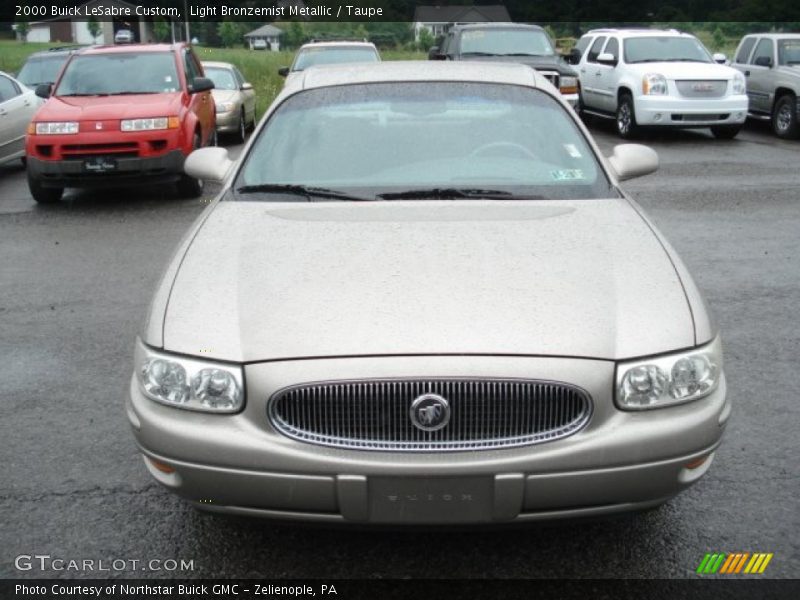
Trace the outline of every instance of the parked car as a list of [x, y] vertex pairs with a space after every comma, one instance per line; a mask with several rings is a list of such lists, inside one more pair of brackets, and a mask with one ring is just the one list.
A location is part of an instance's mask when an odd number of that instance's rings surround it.
[[256, 125], [256, 94], [251, 84], [245, 80], [238, 68], [230, 63], [218, 62], [202, 62], [205, 74], [214, 84], [213, 95], [216, 111], [216, 127], [218, 133], [233, 133], [237, 135], [241, 142], [245, 142], [247, 130]]
[[17, 79], [27, 87], [33, 90], [39, 85], [47, 83], [51, 84], [55, 82], [63, 66], [72, 54], [86, 47], [84, 46], [66, 46], [51, 48], [47, 50], [32, 53], [28, 57], [17, 75]]
[[114, 42], [117, 44], [131, 44], [135, 42], [135, 36], [132, 30], [126, 29], [117, 30], [114, 36]]
[[224, 148], [204, 148], [190, 155], [184, 168], [194, 177], [220, 181], [223, 188], [170, 261], [137, 342], [126, 411], [149, 473], [161, 484], [200, 508], [243, 515], [349, 523], [495, 523], [606, 514], [655, 506], [697, 481], [709, 469], [729, 414], [719, 335], [684, 264], [618, 182], [656, 170], [657, 154], [643, 145], [620, 145], [606, 160], [575, 113], [543, 76], [520, 64], [415, 62], [312, 68], [287, 83], [235, 162]]
[[47, 100], [34, 116], [28, 130], [26, 146], [29, 188], [35, 200], [43, 203], [59, 201], [65, 187], [89, 187], [176, 182], [180, 195], [199, 196], [203, 183], [183, 174], [183, 161], [193, 149], [216, 143], [215, 110], [211, 92], [214, 82], [204, 77], [202, 67], [190, 47], [184, 44], [166, 45], [137, 45], [95, 47], [73, 54], [55, 85], [40, 85], [36, 93]]
[[779, 137], [787, 139], [800, 137], [800, 126], [798, 122], [800, 110], [800, 34], [772, 33], [746, 35], [741, 41], [736, 51], [733, 66], [745, 75], [747, 82], [747, 93], [749, 100], [749, 115], [755, 119], [771, 120], [774, 133]]
[[624, 138], [636, 137], [642, 127], [710, 128], [715, 138], [730, 139], [737, 135], [746, 118], [747, 102], [744, 76], [734, 69], [717, 63], [700, 41], [692, 35], [673, 30], [627, 29], [597, 29], [589, 32], [578, 41], [577, 47], [580, 94], [579, 111], [586, 114], [615, 119], [619, 135]]
[[509, 62], [522, 63], [534, 68], [547, 78], [560, 91], [571, 105], [575, 106], [578, 100], [577, 87], [577, 73], [555, 49], [555, 45], [543, 28], [535, 25], [512, 23], [482, 23], [454, 26], [444, 38], [440, 45], [430, 48], [428, 58], [434, 60]]
[[34, 91], [29, 89], [20, 82], [4, 72], [0, 72], [0, 164], [17, 159], [24, 159], [25, 151], [25, 134], [32, 117], [38, 106], [40, 101], [35, 95]]
[[302, 46], [298, 49], [291, 67], [282, 67], [277, 71], [282, 77], [286, 77], [287, 81], [299, 73], [310, 67], [318, 65], [327, 65], [349, 63], [371, 63], [380, 62], [380, 55], [374, 44], [366, 41], [333, 40], [335, 41], [313, 41]]

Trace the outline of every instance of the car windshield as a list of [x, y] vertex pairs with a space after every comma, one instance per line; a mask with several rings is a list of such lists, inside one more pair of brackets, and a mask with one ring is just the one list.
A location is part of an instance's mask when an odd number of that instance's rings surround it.
[[67, 66], [54, 94], [58, 96], [110, 95], [125, 94], [144, 94], [174, 92], [180, 88], [174, 55], [168, 52], [120, 53], [82, 55], [74, 57]]
[[52, 56], [32, 57], [24, 64], [18, 75], [18, 79], [26, 86], [31, 87], [44, 83], [50, 83], [55, 82], [60, 71], [69, 56], [68, 54], [61, 54]]
[[239, 87], [231, 70], [224, 68], [204, 66], [204, 70], [206, 77], [210, 78], [214, 84], [214, 89], [229, 90], [237, 90]]
[[500, 55], [521, 56], [528, 55], [539, 56], [543, 55], [550, 56], [554, 54], [554, 50], [547, 35], [543, 31], [531, 30], [498, 29], [490, 30], [467, 30], [462, 32], [460, 40], [460, 54], [465, 55]]
[[347, 85], [308, 90], [287, 98], [271, 117], [244, 162], [234, 186], [237, 199], [283, 200], [290, 194], [303, 201], [320, 198], [361, 200], [480, 198], [503, 199], [555, 199], [617, 197], [592, 150], [567, 109], [542, 91], [519, 86], [482, 83], [440, 82]]
[[293, 71], [301, 71], [312, 66], [347, 63], [370, 63], [379, 62], [379, 58], [375, 51], [370, 46], [348, 46], [346, 47], [323, 47], [307, 48], [300, 51], [296, 59], [292, 68]]
[[800, 39], [783, 39], [778, 41], [778, 60], [780, 65], [800, 65]]
[[713, 63], [714, 61], [704, 46], [696, 39], [692, 37], [666, 36], [636, 37], [624, 40], [624, 57], [626, 63], [665, 62], [690, 62]]

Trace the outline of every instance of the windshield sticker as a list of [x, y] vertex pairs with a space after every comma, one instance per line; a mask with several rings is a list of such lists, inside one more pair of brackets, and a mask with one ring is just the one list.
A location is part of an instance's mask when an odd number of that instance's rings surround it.
[[569, 155], [573, 158], [581, 158], [581, 153], [574, 144], [564, 144], [564, 147]]
[[555, 170], [551, 171], [551, 176], [554, 181], [571, 181], [584, 180], [585, 178], [583, 171], [579, 169], [564, 169], [560, 170]]

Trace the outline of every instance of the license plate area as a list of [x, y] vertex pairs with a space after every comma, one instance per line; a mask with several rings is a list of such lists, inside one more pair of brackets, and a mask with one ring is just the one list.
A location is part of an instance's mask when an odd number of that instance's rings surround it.
[[370, 504], [370, 521], [378, 523], [475, 523], [492, 521], [494, 498], [494, 477], [426, 478], [410, 478], [370, 477], [368, 481]]
[[84, 159], [83, 166], [84, 172], [97, 173], [105, 173], [115, 171], [117, 168], [117, 162], [115, 158], [100, 156]]

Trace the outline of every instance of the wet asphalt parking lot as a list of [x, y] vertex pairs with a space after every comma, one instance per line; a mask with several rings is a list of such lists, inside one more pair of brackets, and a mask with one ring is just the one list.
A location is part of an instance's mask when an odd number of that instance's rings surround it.
[[[800, 473], [798, 355], [800, 344], [800, 142], [779, 141], [766, 126], [750, 123], [734, 142], [716, 141], [708, 131], [655, 133], [646, 140], [661, 156], [661, 168], [656, 174], [625, 184], [681, 254], [709, 302], [724, 335], [727, 378], [734, 412], [710, 473], [697, 485], [654, 512], [602, 521], [561, 523], [501, 531], [373, 531], [313, 528], [200, 514], [152, 482], [139, 457], [123, 409], [134, 339], [157, 280], [177, 240], [209, 200], [177, 200], [164, 188], [91, 193], [69, 191], [61, 205], [37, 206], [29, 195], [20, 163], [0, 166], [0, 393], [3, 412], [0, 421], [0, 577], [116, 576], [265, 577], [691, 577], [705, 552], [761, 551], [775, 553], [766, 576], [796, 578], [800, 561]], [[78, 573], [15, 569], [14, 558], [21, 554], [45, 554], [65, 559], [193, 560], [194, 571]], [[618, 141], [610, 124], [594, 123], [591, 130], [606, 154]]]

